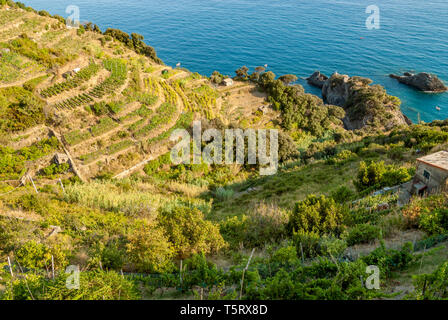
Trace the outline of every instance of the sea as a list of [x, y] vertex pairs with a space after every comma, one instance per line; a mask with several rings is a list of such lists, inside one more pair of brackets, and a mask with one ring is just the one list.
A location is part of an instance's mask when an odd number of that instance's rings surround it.
[[413, 122], [448, 118], [448, 93], [432, 94], [420, 92], [401, 84], [387, 76], [391, 73], [401, 73], [406, 71], [435, 73], [448, 85], [448, 0], [220, 0], [22, 0], [25, 4], [37, 9], [68, 17], [67, 7], [75, 5], [79, 8], [80, 22], [89, 21], [99, 25], [103, 31], [107, 28], [117, 28], [129, 33], [135, 32], [143, 35], [147, 44], [153, 46], [162, 60], [168, 65], [174, 66], [178, 64], [194, 72], [209, 75], [215, 70], [228, 75], [234, 75], [235, 70], [244, 65], [252, 70], [256, 67], [265, 65], [277, 75], [296, 74], [307, 92], [319, 95], [321, 91], [306, 84], [305, 78], [317, 70], [331, 76], [333, 72], [370, 78], [377, 84], [384, 86], [389, 94], [399, 97], [402, 102], [402, 110]]

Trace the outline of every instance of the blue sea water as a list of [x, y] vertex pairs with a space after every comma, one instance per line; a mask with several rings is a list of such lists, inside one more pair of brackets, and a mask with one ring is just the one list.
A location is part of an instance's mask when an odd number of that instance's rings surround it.
[[[389, 93], [402, 99], [402, 111], [416, 123], [419, 113], [422, 121], [448, 118], [448, 93], [438, 94], [425, 94], [400, 84], [395, 80], [388, 78], [387, 74], [408, 71], [435, 73], [448, 84], [448, 0], [229, 0], [129, 0], [125, 1], [109, 0], [22, 0], [29, 6], [67, 17], [65, 10], [68, 5], [77, 5], [80, 9], [81, 21], [91, 21], [99, 25], [102, 30], [112, 27], [144, 35], [146, 42], [156, 49], [160, 58], [169, 66], [181, 62], [182, 66], [208, 76], [215, 70], [232, 76], [238, 67], [245, 65], [252, 69], [257, 66], [268, 64], [268, 69], [279, 75], [292, 73], [305, 78], [317, 69], [329, 75], [334, 72], [369, 77], [386, 88]], [[377, 5], [380, 10], [380, 29], [367, 30], [365, 23], [368, 16], [365, 9], [370, 5]], [[320, 95], [319, 89], [309, 87], [302, 78], [300, 82], [308, 92]], [[441, 111], [435, 110], [436, 105], [440, 107]]]

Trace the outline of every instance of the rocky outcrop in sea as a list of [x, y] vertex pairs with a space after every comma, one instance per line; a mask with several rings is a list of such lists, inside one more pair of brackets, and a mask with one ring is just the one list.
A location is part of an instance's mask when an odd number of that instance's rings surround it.
[[310, 77], [306, 79], [309, 84], [319, 88], [322, 88], [325, 83], [328, 79], [328, 77], [318, 71], [315, 71]]
[[435, 75], [427, 73], [422, 73], [414, 74], [407, 72], [402, 76], [391, 74], [390, 77], [396, 79], [401, 83], [408, 85], [417, 89], [421, 91], [435, 93], [448, 91], [448, 87]]
[[390, 130], [397, 126], [408, 125], [412, 122], [402, 114], [400, 107], [401, 102], [398, 98], [388, 95], [384, 88], [378, 85], [371, 85], [372, 80], [361, 77], [352, 77], [335, 73], [329, 78], [319, 72], [314, 74], [309, 78], [315, 86], [320, 87], [320, 80], [326, 78], [322, 85], [322, 97], [325, 104], [343, 107], [346, 112], [345, 118], [343, 119], [344, 125], [348, 130], [364, 129], [383, 130]]

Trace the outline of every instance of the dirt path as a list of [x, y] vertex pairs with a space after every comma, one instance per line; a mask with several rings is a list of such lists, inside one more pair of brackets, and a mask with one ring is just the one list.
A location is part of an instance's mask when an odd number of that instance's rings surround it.
[[141, 169], [148, 163], [153, 160], [154, 160], [163, 155], [170, 151], [169, 150], [168, 146], [164, 145], [153, 149], [158, 149], [156, 150], [158, 151], [153, 153], [142, 161], [130, 168], [118, 174], [113, 177], [115, 179], [122, 179], [128, 176], [134, 172]]
[[10, 210], [12, 211], [8, 211], [4, 212], [0, 211], [0, 216], [9, 218], [13, 218], [26, 221], [33, 222], [37, 222], [42, 221], [42, 217], [34, 213], [29, 212], [25, 212], [18, 210]]
[[171, 77], [166, 80], [171, 81], [179, 80], [183, 79], [189, 76], [190, 74], [182, 70], [178, 73], [177, 73]]

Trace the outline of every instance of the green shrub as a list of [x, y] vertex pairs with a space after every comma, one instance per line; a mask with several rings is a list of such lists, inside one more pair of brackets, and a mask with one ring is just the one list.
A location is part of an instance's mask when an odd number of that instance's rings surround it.
[[129, 257], [130, 261], [134, 263], [135, 267], [138, 271], [151, 273], [156, 272], [164, 272], [171, 271], [173, 268], [172, 260], [175, 252], [172, 245], [165, 236], [163, 230], [152, 224], [142, 221], [141, 220], [128, 236], [127, 253]]
[[355, 226], [348, 231], [348, 234], [346, 240], [348, 245], [351, 246], [358, 244], [371, 242], [378, 238], [380, 235], [380, 229], [376, 226], [368, 224], [361, 224]]
[[52, 263], [52, 256], [54, 260], [55, 269], [57, 269], [66, 266], [68, 262], [66, 258], [65, 254], [61, 249], [57, 247], [53, 248], [48, 247], [44, 244], [31, 241], [24, 244], [16, 253], [15, 257], [22, 267], [33, 269], [44, 269], [48, 270], [51, 269]]
[[281, 247], [273, 252], [269, 259], [270, 263], [277, 265], [284, 266], [291, 266], [299, 264], [300, 259], [299, 261], [297, 254], [297, 250], [295, 246], [289, 245], [285, 247]]
[[158, 158], [147, 163], [144, 167], [144, 172], [149, 176], [153, 175], [154, 174], [158, 171], [160, 166], [160, 162]]
[[293, 233], [293, 241], [296, 247], [297, 252], [300, 257], [303, 251], [303, 258], [314, 257], [320, 254], [319, 246], [319, 242], [321, 238], [319, 234], [314, 232], [307, 232], [303, 230], [299, 230]]
[[89, 254], [90, 258], [89, 263], [90, 266], [94, 266], [98, 268], [102, 268], [116, 270], [121, 270], [125, 262], [126, 255], [126, 251], [123, 244], [116, 240], [112, 240], [105, 244], [103, 242], [99, 242], [91, 246]]
[[32, 274], [28, 274], [26, 278], [15, 279], [12, 283], [12, 287], [9, 285], [6, 291], [1, 298], [5, 299], [26, 300], [36, 299], [39, 300], [134, 300], [142, 298], [135, 283], [125, 278], [119, 273], [111, 271], [99, 271], [86, 271], [80, 272], [80, 280], [79, 289], [76, 290], [68, 289], [66, 285], [68, 278], [73, 275], [62, 272], [53, 280], [42, 275]]
[[70, 165], [67, 163], [59, 164], [61, 165], [55, 164], [54, 163], [40, 170], [39, 174], [43, 176], [50, 177], [54, 176], [55, 175], [67, 173], [70, 168]]
[[346, 241], [334, 237], [324, 236], [320, 239], [319, 244], [319, 248], [320, 254], [334, 258], [339, 258], [344, 252], [348, 245]]
[[358, 157], [356, 153], [354, 153], [349, 150], [343, 150], [335, 156], [327, 160], [327, 164], [337, 165], [341, 165], [349, 162], [354, 160]]
[[228, 217], [220, 223], [220, 230], [225, 240], [229, 242], [233, 246], [231, 247], [236, 247], [240, 244], [244, 244], [246, 241], [246, 237], [249, 224], [247, 215], [243, 215], [240, 217], [236, 216]]
[[426, 274], [416, 275], [413, 278], [414, 291], [406, 297], [410, 299], [423, 300], [446, 300], [448, 297], [448, 262], [443, 262], [434, 272], [430, 274]]
[[448, 232], [448, 209], [441, 208], [437, 208], [429, 213], [425, 213], [420, 216], [419, 223], [419, 228], [425, 231], [429, 236], [443, 234]]
[[338, 234], [343, 230], [342, 221], [347, 213], [345, 209], [331, 198], [327, 198], [323, 195], [319, 197], [310, 194], [305, 200], [298, 202], [290, 215], [288, 224], [291, 234], [293, 230], [298, 231], [310, 232], [320, 234]]
[[354, 199], [355, 195], [355, 192], [354, 192], [349, 188], [345, 186], [340, 186], [339, 188], [335, 190], [331, 193], [331, 197], [338, 203], [342, 204]]
[[368, 165], [365, 161], [361, 161], [357, 177], [354, 181], [355, 186], [361, 191], [371, 188], [378, 189], [382, 187], [391, 186], [395, 186], [406, 182], [410, 180], [415, 172], [415, 169], [408, 169], [403, 167], [399, 168], [391, 165], [386, 166], [383, 161], [377, 162], [371, 161]]
[[413, 250], [412, 243], [406, 243], [400, 250], [388, 249], [385, 246], [383, 241], [381, 241], [381, 245], [373, 251], [368, 255], [361, 258], [367, 265], [376, 265], [386, 276], [390, 275], [392, 271], [402, 270], [409, 266], [417, 258], [413, 254]]
[[225, 280], [224, 272], [218, 269], [216, 265], [208, 261], [203, 253], [201, 254], [195, 254], [190, 258], [186, 260], [184, 266], [187, 271], [183, 275], [183, 281], [182, 285], [183, 289], [190, 288], [194, 286], [211, 287], [219, 284]]
[[223, 187], [218, 187], [215, 192], [215, 196], [218, 200], [223, 201], [227, 201], [231, 199], [234, 195], [234, 190], [232, 189], [227, 189]]
[[164, 229], [178, 256], [182, 258], [186, 258], [193, 254], [200, 253], [216, 253], [226, 245], [219, 231], [219, 227], [211, 222], [204, 219], [203, 213], [199, 210], [195, 208], [191, 208], [184, 206], [179, 206], [172, 208], [166, 208], [161, 210], [157, 219], [159, 226]]
[[45, 118], [43, 110], [44, 102], [33, 94], [33, 93], [21, 87], [9, 87], [0, 89], [0, 131], [11, 132], [16, 132], [30, 128], [37, 125], [42, 124], [45, 120]]

